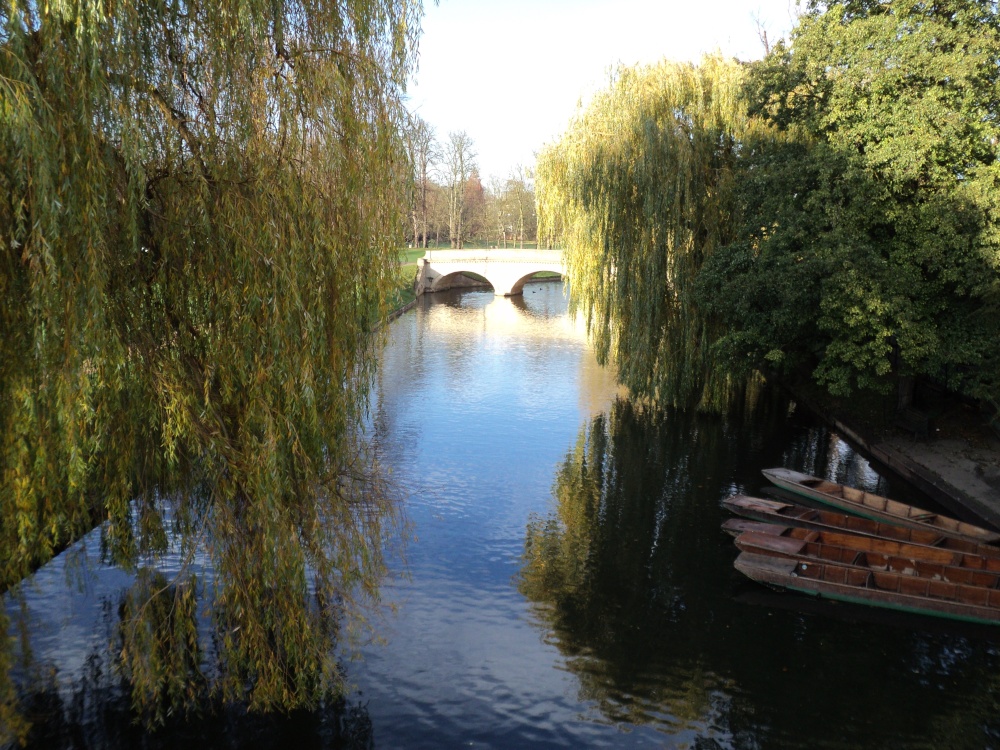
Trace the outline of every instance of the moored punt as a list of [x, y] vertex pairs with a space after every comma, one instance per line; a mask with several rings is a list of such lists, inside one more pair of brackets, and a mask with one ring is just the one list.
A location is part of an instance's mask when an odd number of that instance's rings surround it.
[[966, 585], [920, 577], [827, 563], [802, 562], [793, 559], [741, 552], [735, 563], [736, 569], [759, 583], [832, 599], [981, 623], [1000, 624], [1000, 590]]
[[763, 470], [764, 476], [783, 489], [864, 517], [914, 528], [931, 530], [950, 536], [983, 543], [1000, 543], [1000, 533], [878, 495], [783, 468]]
[[[736, 545], [741, 551], [773, 556], [786, 557], [808, 562], [841, 564], [856, 567], [948, 581], [973, 586], [1000, 588], [1000, 566], [990, 569], [983, 567], [982, 558], [970, 561], [968, 555], [954, 553], [953, 560], [941, 555], [945, 550], [892, 543], [904, 548], [895, 552], [877, 549], [879, 545], [872, 545], [872, 549], [838, 544], [842, 540], [825, 538], [822, 533], [797, 529], [816, 539], [802, 539], [748, 530], [737, 537]], [[930, 558], [912, 557], [909, 553], [915, 551], [919, 553], [925, 550], [939, 554]], [[865, 541], [878, 542], [875, 538], [854, 537]]]
[[989, 557], [1000, 557], [1000, 547], [946, 535], [935, 529], [911, 528], [830, 510], [820, 510], [791, 503], [781, 502], [741, 495], [735, 495], [723, 501], [724, 506], [731, 511], [746, 518], [775, 524], [820, 530], [843, 531], [870, 536], [876, 536], [908, 543], [927, 545]]
[[[796, 527], [785, 527], [773, 524], [741, 518], [730, 518], [723, 522], [721, 529], [735, 538], [745, 531], [756, 531], [762, 533], [768, 533], [781, 534], [787, 530]], [[803, 532], [807, 532], [808, 529], [798, 529]]]
[[[890, 538], [856, 534], [838, 529], [814, 529], [786, 526], [732, 517], [722, 524], [722, 529], [736, 538], [745, 532], [794, 540], [800, 542], [811, 542], [846, 547], [856, 550], [908, 557], [938, 563], [1000, 572], [1000, 556], [993, 553], [997, 548], [986, 546], [991, 553], [987, 556], [969, 550], [910, 543]], [[986, 545], [970, 545], [974, 548]]]

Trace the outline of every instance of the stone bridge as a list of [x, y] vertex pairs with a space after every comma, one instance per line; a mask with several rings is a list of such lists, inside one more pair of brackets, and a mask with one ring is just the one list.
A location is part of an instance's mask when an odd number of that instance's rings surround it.
[[482, 284], [464, 274], [473, 273], [487, 280], [498, 296], [509, 296], [521, 294], [524, 286], [536, 273], [548, 271], [564, 276], [565, 272], [561, 250], [470, 249], [466, 250], [428, 250], [417, 263], [418, 268], [416, 290], [418, 296], [426, 292], [442, 291], [456, 287], [477, 286]]

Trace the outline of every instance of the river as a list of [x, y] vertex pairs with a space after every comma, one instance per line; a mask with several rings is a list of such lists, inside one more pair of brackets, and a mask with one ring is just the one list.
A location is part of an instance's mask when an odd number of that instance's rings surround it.
[[[391, 610], [379, 627], [384, 643], [362, 644], [346, 668], [352, 690], [336, 711], [261, 724], [232, 711], [223, 719], [149, 736], [128, 722], [127, 707], [100, 703], [112, 690], [84, 692], [79, 686], [96, 670], [109, 619], [128, 577], [98, 563], [96, 535], [43, 568], [8, 611], [30, 635], [34, 662], [55, 670], [62, 718], [37, 746], [265, 746], [415, 748], [627, 747], [726, 748], [1000, 748], [1000, 634], [929, 618], [896, 616], [769, 591], [744, 579], [731, 567], [737, 551], [719, 527], [727, 515], [720, 501], [733, 492], [759, 493], [766, 485], [761, 468], [786, 466], [907, 499], [920, 499], [880, 475], [847, 444], [782, 394], [765, 390], [752, 405], [726, 417], [652, 412], [624, 401], [610, 373], [597, 365], [580, 322], [570, 319], [560, 284], [529, 284], [522, 298], [496, 298], [490, 291], [437, 294], [391, 324], [373, 404], [372, 433], [403, 497], [411, 536], [382, 595]], [[69, 561], [90, 556], [89, 573]]]

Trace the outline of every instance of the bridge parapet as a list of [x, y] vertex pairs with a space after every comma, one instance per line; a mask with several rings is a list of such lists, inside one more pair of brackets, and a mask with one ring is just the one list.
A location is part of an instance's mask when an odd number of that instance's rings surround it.
[[562, 264], [562, 250], [527, 250], [505, 249], [461, 249], [459, 250], [427, 250], [423, 259], [431, 263], [462, 263], [466, 262], [507, 263], [527, 263]]

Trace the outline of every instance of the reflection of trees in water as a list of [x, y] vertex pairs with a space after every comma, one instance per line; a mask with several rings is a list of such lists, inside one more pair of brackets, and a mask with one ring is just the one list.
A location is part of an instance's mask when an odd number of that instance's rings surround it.
[[116, 608], [107, 598], [102, 605], [106, 647], [95, 647], [88, 655], [83, 673], [69, 686], [58, 684], [55, 673], [42, 674], [37, 666], [33, 685], [20, 698], [20, 712], [31, 725], [27, 748], [231, 748], [235, 747], [372, 748], [372, 724], [365, 705], [352, 705], [332, 692], [313, 709], [261, 714], [249, 712], [246, 701], [229, 701], [208, 677], [222, 668], [218, 648], [202, 649], [199, 640], [198, 606], [193, 579], [173, 584], [160, 573], [140, 572], [135, 584], [123, 594]]
[[[132, 517], [134, 537], [156, 533], [164, 538], [143, 559], [160, 568], [188, 571], [173, 580], [146, 569], [123, 566], [136, 576], [120, 607], [119, 647], [113, 670], [128, 686], [126, 702], [149, 731], [209, 705], [244, 706], [255, 712], [320, 709], [347, 686], [335, 651], [341, 641], [367, 641], [382, 611], [378, 591], [387, 569], [386, 553], [401, 540], [402, 512], [396, 488], [385, 478], [376, 449], [357, 437], [351, 440], [352, 456], [329, 461], [340, 466], [333, 487], [302, 486], [299, 493], [275, 498], [269, 506], [218, 503], [216, 493], [196, 491], [181, 499], [188, 511], [173, 517], [159, 506], [153, 531], [144, 527], [147, 517], [138, 509]], [[26, 687], [17, 671], [15, 646], [7, 639], [0, 643], [0, 747], [21, 737], [31, 724], [22, 709]], [[26, 631], [19, 648], [22, 656], [31, 654], [31, 620], [26, 610], [16, 626]], [[108, 549], [109, 531], [101, 529], [101, 558], [121, 565], [121, 557]], [[73, 577], [97, 561], [84, 555], [64, 565]], [[67, 647], [75, 652], [80, 635], [70, 626]], [[7, 615], [0, 609], [0, 632], [8, 632]], [[201, 524], [191, 509], [203, 503]], [[63, 554], [73, 559], [81, 548], [75, 546]], [[204, 669], [209, 645], [212, 655], [211, 669]]]
[[145, 568], [138, 571], [136, 581], [123, 596], [119, 611], [118, 639], [120, 643], [116, 668], [131, 693], [131, 702], [136, 713], [150, 726], [162, 725], [171, 713], [189, 714], [208, 698], [208, 681], [203, 671], [203, 658], [198, 629], [197, 608], [197, 579], [193, 576], [184, 581], [170, 582], [162, 573]]
[[[617, 401], [609, 414], [598, 416], [584, 429], [557, 473], [554, 488], [556, 511], [545, 517], [535, 516], [529, 521], [519, 588], [530, 600], [545, 605], [538, 610], [581, 682], [581, 698], [595, 701], [605, 715], [615, 721], [669, 723], [679, 734], [699, 728], [708, 731], [725, 701], [721, 691], [727, 680], [701, 662], [696, 650], [668, 663], [651, 657], [645, 646], [660, 633], [666, 638], [702, 607], [686, 584], [686, 568], [692, 561], [674, 551], [693, 547], [683, 539], [698, 536], [697, 507], [688, 497], [718, 494], [717, 488], [705, 493], [704, 482], [724, 483], [737, 441], [724, 420], [673, 413], [666, 415], [644, 411], [624, 401]], [[660, 679], [664, 670], [670, 674], [669, 682]]]
[[581, 699], [591, 701], [608, 721], [655, 725], [681, 742], [748, 747], [799, 747], [804, 737], [829, 737], [832, 746], [983, 747], [998, 729], [994, 707], [1000, 693], [1000, 659], [992, 641], [970, 640], [964, 632], [928, 633], [909, 620], [855, 626], [827, 616], [805, 616], [789, 601], [789, 611], [737, 602], [734, 594], [748, 586], [731, 568], [736, 552], [718, 526], [726, 515], [718, 502], [732, 491], [761, 487], [760, 468], [781, 464], [786, 455], [824, 455], [830, 434], [824, 429], [801, 429], [784, 399], [767, 395], [755, 410], [723, 418], [672, 412], [657, 414], [620, 402], [583, 430], [555, 475], [553, 512], [529, 519], [518, 589], [536, 605], [536, 615], [579, 682]]

